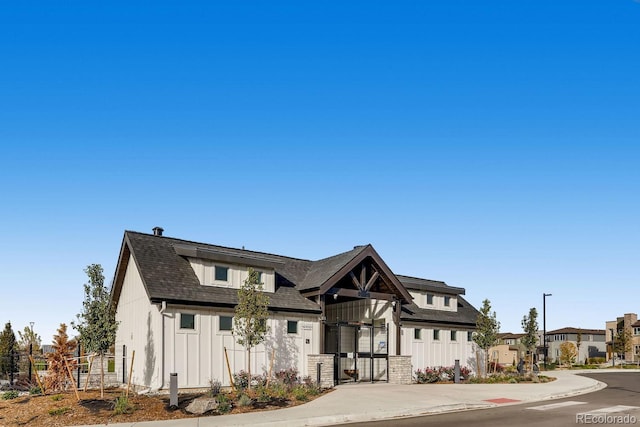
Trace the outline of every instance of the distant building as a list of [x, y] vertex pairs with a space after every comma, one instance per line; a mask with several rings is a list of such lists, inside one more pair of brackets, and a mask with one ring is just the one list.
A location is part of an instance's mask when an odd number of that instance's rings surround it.
[[600, 357], [604, 358], [606, 355], [606, 346], [605, 331], [598, 329], [586, 329], [570, 327], [567, 327], [546, 332], [548, 353], [548, 360], [558, 362], [560, 358], [560, 346], [565, 342], [569, 342], [573, 343], [578, 351], [575, 363], [583, 363], [590, 358]]
[[606, 322], [606, 354], [607, 360], [610, 360], [613, 354], [613, 348], [614, 340], [624, 331], [629, 331], [631, 339], [631, 344], [626, 352], [618, 354], [616, 354], [616, 360], [621, 360], [631, 362], [638, 362], [640, 359], [640, 322], [636, 313], [627, 313], [615, 320]]
[[508, 332], [498, 334], [499, 344], [490, 348], [489, 353], [490, 360], [493, 362], [497, 361], [498, 364], [505, 365], [510, 364], [515, 365], [520, 359], [524, 357], [526, 353], [526, 349], [523, 344], [521, 344], [520, 340], [525, 334], [522, 333], [518, 334]]

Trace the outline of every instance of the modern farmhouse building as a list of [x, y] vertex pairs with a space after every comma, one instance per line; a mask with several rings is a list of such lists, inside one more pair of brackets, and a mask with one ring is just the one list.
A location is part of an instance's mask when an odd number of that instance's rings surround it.
[[136, 386], [157, 389], [168, 388], [170, 373], [177, 373], [179, 388], [205, 388], [213, 378], [230, 385], [229, 373], [248, 369], [246, 350], [237, 344], [232, 332], [234, 308], [237, 303], [237, 290], [246, 278], [249, 267], [257, 271], [270, 299], [268, 324], [269, 330], [266, 342], [252, 351], [251, 372], [256, 373], [296, 368], [302, 376], [322, 377], [324, 386], [349, 381], [409, 382], [414, 370], [431, 366], [448, 366], [459, 360], [461, 366], [475, 367], [475, 354], [471, 338], [478, 312], [462, 297], [465, 289], [449, 286], [443, 282], [395, 275], [371, 245], [357, 246], [346, 252], [316, 261], [307, 260], [189, 241], [163, 236], [163, 230], [157, 226], [152, 234], [125, 231], [111, 292], [111, 297], [119, 324], [116, 343], [116, 368], [119, 378], [128, 382], [128, 371], [132, 368], [131, 382]]

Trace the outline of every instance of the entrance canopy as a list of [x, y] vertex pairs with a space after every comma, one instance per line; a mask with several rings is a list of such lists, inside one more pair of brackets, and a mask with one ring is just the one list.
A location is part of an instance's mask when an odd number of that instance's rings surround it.
[[403, 303], [410, 303], [413, 299], [407, 290], [393, 273], [371, 245], [355, 247], [353, 251], [342, 254], [317, 262], [313, 269], [308, 273], [303, 286], [297, 287], [305, 297], [324, 296], [326, 301], [331, 301], [327, 296], [354, 298], [367, 298], [392, 301]]

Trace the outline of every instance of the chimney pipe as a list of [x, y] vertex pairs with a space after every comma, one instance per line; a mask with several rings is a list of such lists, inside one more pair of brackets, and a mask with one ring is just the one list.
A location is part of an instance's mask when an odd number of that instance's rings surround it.
[[164, 229], [161, 227], [160, 227], [157, 226], [152, 229], [155, 236], [162, 236], [163, 234]]

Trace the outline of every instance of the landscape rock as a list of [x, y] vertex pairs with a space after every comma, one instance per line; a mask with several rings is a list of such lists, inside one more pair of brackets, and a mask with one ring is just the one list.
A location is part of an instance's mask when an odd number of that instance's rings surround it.
[[201, 397], [193, 400], [185, 409], [188, 412], [193, 414], [200, 415], [204, 414], [207, 412], [217, 409], [218, 403], [215, 398], [211, 398]]

